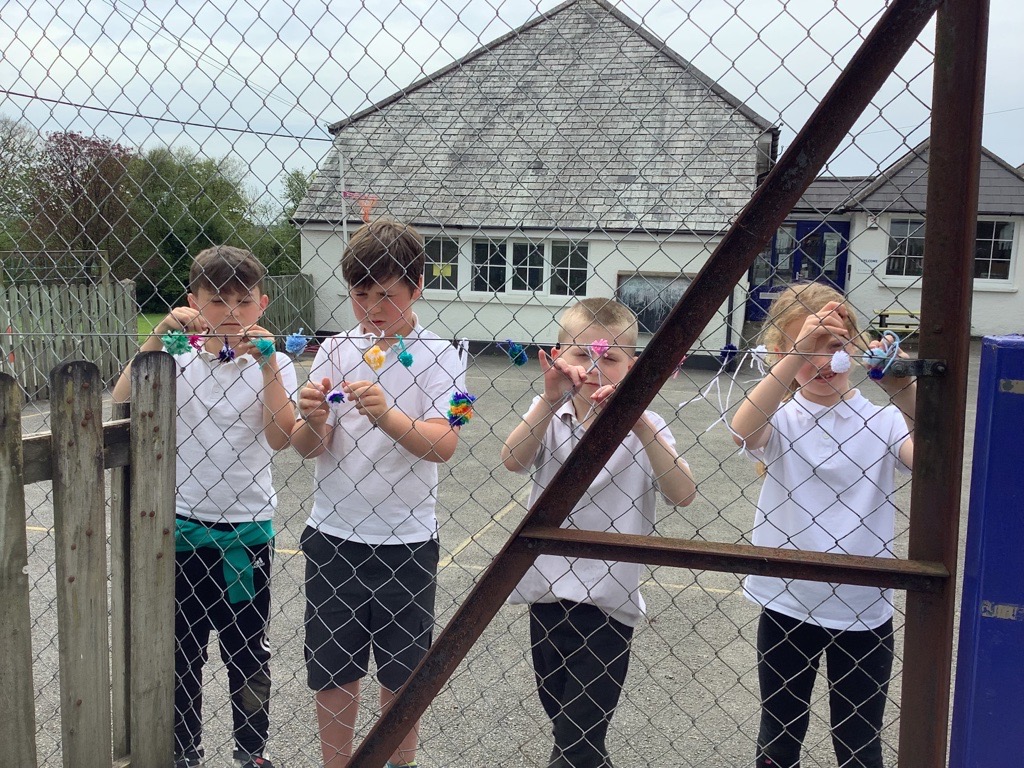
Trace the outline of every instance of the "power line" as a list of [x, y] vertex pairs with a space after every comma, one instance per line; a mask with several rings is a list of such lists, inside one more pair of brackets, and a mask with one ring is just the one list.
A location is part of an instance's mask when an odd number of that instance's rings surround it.
[[0, 93], [10, 96], [30, 99], [65, 106], [74, 107], [78, 109], [102, 112], [107, 114], [116, 115], [156, 122], [172, 123], [179, 126], [201, 128], [224, 132], [228, 132], [278, 138], [285, 138], [303, 141], [313, 141], [332, 142], [330, 137], [301, 136], [290, 134], [256, 130], [249, 128], [234, 128], [154, 116], [102, 107], [81, 104], [65, 100], [46, 97], [37, 94], [16, 92], [8, 89], [0, 88]]

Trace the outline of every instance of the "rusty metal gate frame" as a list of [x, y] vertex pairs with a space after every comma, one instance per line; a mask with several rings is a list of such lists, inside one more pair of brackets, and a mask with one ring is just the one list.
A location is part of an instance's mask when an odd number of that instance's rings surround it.
[[[608, 559], [688, 568], [907, 589], [899, 760], [901, 768], [940, 768], [946, 759], [969, 341], [973, 254], [978, 193], [988, 0], [894, 0], [726, 235], [621, 384], [619, 390], [484, 573], [389, 708], [371, 730], [349, 763], [354, 768], [374, 768], [383, 764], [453, 672], [539, 554]], [[661, 539], [559, 528], [600, 470], [746, 271], [932, 17], [937, 16], [925, 250], [928, 255], [922, 280], [919, 358], [946, 361], [947, 374], [919, 379], [916, 412], [915, 470], [911, 501], [908, 560], [895, 560], [675, 539]]]

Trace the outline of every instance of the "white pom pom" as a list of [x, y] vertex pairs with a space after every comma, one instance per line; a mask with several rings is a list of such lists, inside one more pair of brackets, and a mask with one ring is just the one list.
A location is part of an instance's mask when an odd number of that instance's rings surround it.
[[837, 350], [834, 354], [831, 361], [831, 370], [835, 373], [839, 374], [848, 372], [851, 367], [851, 359], [849, 354], [843, 350]]

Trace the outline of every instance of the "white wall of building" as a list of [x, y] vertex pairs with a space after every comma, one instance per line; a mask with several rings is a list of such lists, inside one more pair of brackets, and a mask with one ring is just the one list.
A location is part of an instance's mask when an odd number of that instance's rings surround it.
[[[868, 227], [868, 216], [856, 213], [852, 218], [849, 251], [850, 278], [847, 284], [847, 295], [861, 315], [862, 324], [872, 323], [878, 310], [892, 307], [919, 311], [921, 300], [920, 279], [885, 275], [889, 243], [889, 221], [893, 218], [908, 218], [906, 214], [878, 216], [875, 227]], [[1018, 217], [980, 217], [1014, 221], [1014, 247], [1009, 280], [974, 280], [971, 332], [972, 336], [1024, 333], [1024, 292], [1020, 291], [1024, 277], [1024, 218]]]
[[[574, 299], [532, 292], [479, 293], [470, 286], [472, 239], [489, 238], [494, 241], [523, 239], [521, 235], [481, 230], [459, 237], [459, 290], [426, 290], [416, 308], [421, 324], [444, 337], [503, 342], [507, 337], [520, 342], [553, 343], [556, 335], [555, 318]], [[706, 240], [690, 235], [656, 236], [595, 233], [582, 238], [589, 244], [587, 295], [593, 297], [613, 296], [621, 275], [636, 273], [693, 278], [706, 262], [720, 238]], [[308, 224], [302, 227], [302, 270], [312, 275], [316, 288], [315, 313], [318, 330], [336, 332], [350, 327], [355, 323], [347, 304], [347, 291], [341, 278], [339, 265], [344, 243], [340, 227]], [[731, 335], [727, 333], [727, 303], [702, 332], [698, 345], [715, 358], [728, 339], [738, 345], [743, 316], [745, 292], [742, 287], [735, 288]], [[551, 239], [566, 240], [566, 234], [555, 234]], [[422, 232], [428, 238], [434, 233], [423, 227]]]

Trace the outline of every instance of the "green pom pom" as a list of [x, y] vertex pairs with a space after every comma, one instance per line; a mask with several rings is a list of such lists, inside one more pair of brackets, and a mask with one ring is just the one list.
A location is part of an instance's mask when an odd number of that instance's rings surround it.
[[192, 348], [188, 336], [182, 330], [172, 330], [162, 336], [161, 339], [165, 349], [168, 353], [175, 356], [185, 354]]

